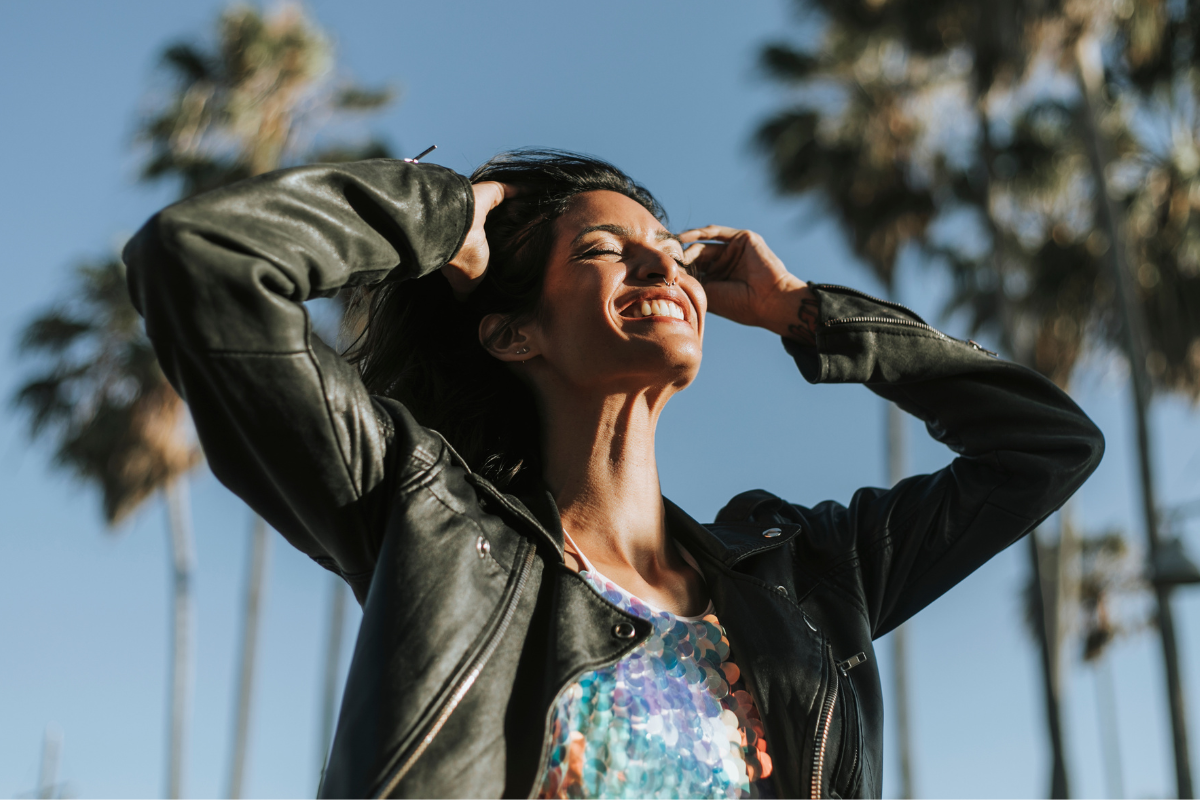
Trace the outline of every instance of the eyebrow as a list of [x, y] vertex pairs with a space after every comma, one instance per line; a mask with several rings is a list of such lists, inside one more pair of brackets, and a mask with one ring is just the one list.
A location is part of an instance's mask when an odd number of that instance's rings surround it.
[[[606, 231], [627, 238], [633, 238], [636, 234], [627, 227], [615, 224], [599, 224], [586, 227], [578, 233], [572, 242], [572, 246], [578, 243], [588, 233], [599, 231]], [[661, 229], [655, 232], [655, 241], [673, 240], [682, 244], [678, 235], [664, 229]]]

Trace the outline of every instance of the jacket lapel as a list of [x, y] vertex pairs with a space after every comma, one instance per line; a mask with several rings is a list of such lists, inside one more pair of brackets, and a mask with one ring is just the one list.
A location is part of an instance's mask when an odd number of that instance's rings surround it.
[[700, 525], [665, 497], [669, 532], [691, 551], [699, 564], [721, 626], [725, 629], [736, 662], [758, 707], [767, 735], [767, 747], [774, 760], [773, 776], [779, 797], [802, 797], [819, 708], [831, 684], [832, 666], [823, 637], [797, 604], [761, 578], [734, 568], [751, 556], [781, 548], [801, 531], [798, 524], [740, 522]]

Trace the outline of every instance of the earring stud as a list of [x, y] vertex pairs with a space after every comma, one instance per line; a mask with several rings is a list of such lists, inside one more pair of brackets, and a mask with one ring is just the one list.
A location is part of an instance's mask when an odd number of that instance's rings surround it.
[[525, 354], [529, 352], [529, 348], [527, 347], [523, 347], [516, 351], [516, 354], [521, 355]]

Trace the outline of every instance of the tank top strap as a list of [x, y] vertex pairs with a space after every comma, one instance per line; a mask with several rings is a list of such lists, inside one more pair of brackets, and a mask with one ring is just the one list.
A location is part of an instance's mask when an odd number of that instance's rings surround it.
[[566, 528], [562, 528], [565, 540], [570, 544], [583, 563], [585, 570], [596, 575], [596, 570], [590, 561], [570, 535]]

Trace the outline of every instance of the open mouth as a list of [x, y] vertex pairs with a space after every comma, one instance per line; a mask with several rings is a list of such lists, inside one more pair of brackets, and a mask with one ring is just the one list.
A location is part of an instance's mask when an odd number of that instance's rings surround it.
[[659, 298], [636, 301], [621, 312], [622, 317], [635, 319], [657, 317], [663, 317], [686, 321], [686, 315], [682, 306], [672, 299]]

